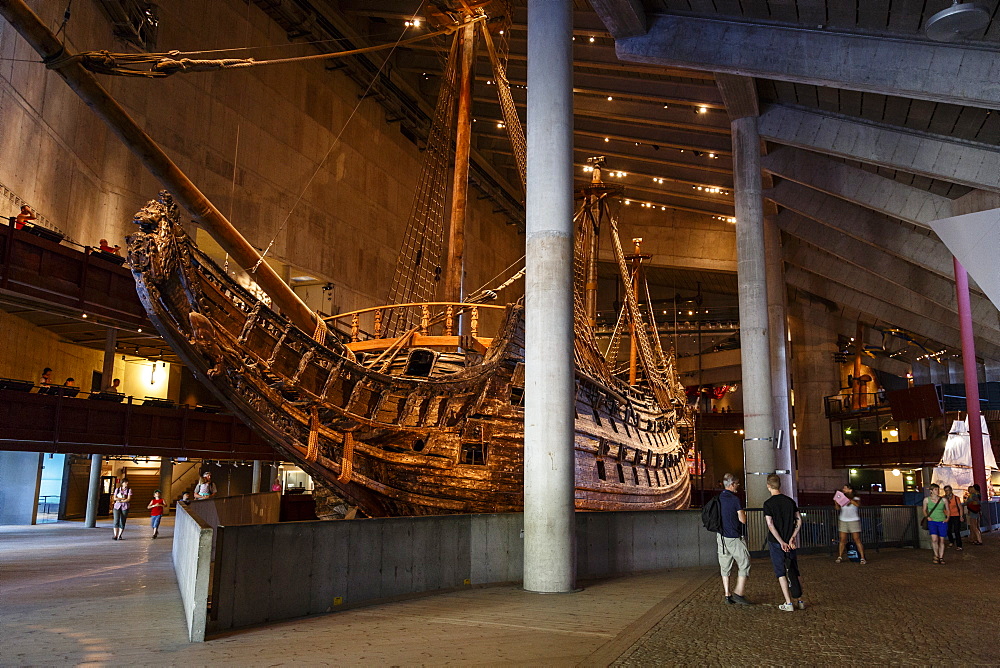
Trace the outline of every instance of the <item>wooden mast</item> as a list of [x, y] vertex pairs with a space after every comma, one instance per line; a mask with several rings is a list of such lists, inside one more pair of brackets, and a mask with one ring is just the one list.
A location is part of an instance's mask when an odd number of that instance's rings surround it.
[[475, 23], [470, 20], [457, 33], [460, 57], [458, 83], [456, 149], [452, 185], [452, 194], [444, 293], [445, 301], [459, 302], [463, 300], [463, 289], [465, 226], [467, 210], [469, 161], [471, 144], [472, 106], [472, 82], [474, 74], [474, 51]]
[[40, 19], [23, 0], [1, 0], [0, 13], [43, 59], [111, 129], [185, 209], [208, 228], [216, 240], [242, 268], [253, 273], [261, 287], [288, 318], [301, 329], [311, 334], [317, 326], [316, 316], [267, 263], [261, 261], [261, 256], [253, 247], [165, 153], [159, 146], [129, 115], [100, 84], [94, 76], [69, 54]]
[[[629, 317], [630, 344], [629, 369], [629, 385], [634, 387], [637, 383], [637, 335], [636, 322], [634, 318]], [[641, 264], [643, 260], [651, 258], [653, 256], [641, 254], [641, 246], [642, 238], [633, 238], [634, 248], [634, 254], [625, 258], [633, 261], [631, 280], [631, 286], [626, 288], [635, 292], [640, 278]]]

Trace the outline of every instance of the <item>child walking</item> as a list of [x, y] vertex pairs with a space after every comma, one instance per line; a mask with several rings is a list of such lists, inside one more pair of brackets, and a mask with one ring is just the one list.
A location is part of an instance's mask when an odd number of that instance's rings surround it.
[[153, 494], [153, 498], [150, 502], [147, 507], [151, 512], [151, 525], [153, 529], [152, 539], [157, 538], [159, 525], [165, 508], [165, 501], [161, 496], [161, 490], [155, 490]]

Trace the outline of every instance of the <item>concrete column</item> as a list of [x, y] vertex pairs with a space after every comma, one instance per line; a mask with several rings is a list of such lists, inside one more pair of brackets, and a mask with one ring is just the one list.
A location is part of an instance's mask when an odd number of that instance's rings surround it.
[[787, 292], [784, 277], [780, 233], [774, 216], [764, 216], [764, 235], [766, 266], [766, 278], [770, 353], [773, 426], [776, 436], [780, 431], [780, 441], [775, 452], [775, 470], [789, 472], [780, 474], [782, 481], [782, 491], [793, 498], [798, 498], [795, 482], [795, 461], [793, 448], [789, 398], [790, 390], [787, 339], [788, 335], [786, 305]]
[[524, 589], [539, 592], [570, 592], [575, 587], [574, 468], [574, 407], [575, 395], [572, 261], [573, 257], [573, 181], [572, 4], [567, 0], [528, 0], [528, 60], [525, 321], [524, 574]]
[[934, 384], [948, 384], [950, 381], [946, 364], [931, 359], [928, 363], [929, 368], [930, 382]]
[[257, 493], [261, 491], [261, 480], [262, 462], [259, 460], [254, 460], [252, 474], [251, 493]]
[[6, 484], [0, 486], [0, 525], [28, 525], [35, 524], [37, 516], [37, 505], [41, 479], [42, 452], [0, 451], [0, 469], [3, 473]]
[[160, 481], [159, 486], [162, 497], [165, 501], [168, 509], [172, 504], [173, 461], [168, 457], [162, 457], [160, 467]]
[[759, 507], [769, 496], [766, 486], [766, 475], [775, 472], [775, 456], [773, 446], [774, 425], [772, 416], [771, 363], [765, 261], [763, 201], [761, 195], [760, 139], [756, 116], [746, 116], [731, 120], [733, 151], [738, 273], [745, 441], [744, 450], [747, 501], [748, 507]]
[[113, 380], [114, 370], [114, 359], [116, 354], [117, 338], [117, 329], [109, 328], [106, 332], [106, 337], [104, 355], [102, 369], [102, 386], [99, 390], [104, 391], [110, 388]]
[[100, 492], [100, 483], [102, 464], [102, 456], [98, 454], [92, 454], [90, 461], [90, 468], [88, 484], [88, 492], [85, 517], [85, 528], [95, 528]]
[[979, 391], [974, 338], [970, 302], [967, 271], [958, 259], [954, 257], [954, 266], [963, 361], [970, 440], [971, 455], [973, 471], [973, 482], [979, 485], [983, 494], [989, 494], [986, 479]]

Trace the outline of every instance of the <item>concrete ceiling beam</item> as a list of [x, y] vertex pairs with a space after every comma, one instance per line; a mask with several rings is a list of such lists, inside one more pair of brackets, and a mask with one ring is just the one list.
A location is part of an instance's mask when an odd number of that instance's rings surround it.
[[[954, 280], [928, 271], [923, 268], [905, 261], [880, 248], [859, 240], [831, 227], [817, 223], [789, 210], [784, 210], [777, 216], [777, 223], [780, 229], [792, 237], [838, 257], [842, 262], [877, 276], [882, 282], [882, 291], [891, 290], [893, 295], [911, 293], [947, 310], [946, 322], [953, 323], [956, 319], [956, 297]], [[970, 295], [973, 307], [973, 316], [985, 333], [988, 328], [995, 333], [996, 342], [1000, 344], [1000, 320], [997, 309], [989, 300], [978, 294]]]
[[646, 34], [646, 14], [642, 4], [639, 0], [590, 0], [591, 6], [613, 38], [631, 37]]
[[790, 147], [781, 147], [762, 157], [762, 168], [772, 174], [923, 227], [931, 221], [947, 217], [951, 214], [952, 200], [860, 169], [821, 155]]
[[986, 83], [1000, 80], [1000, 61], [993, 50], [896, 37], [890, 40], [878, 35], [856, 34], [738, 20], [692, 16], [659, 15], [651, 20], [647, 34], [616, 40], [616, 53], [621, 60], [762, 78], [994, 109], [1000, 109], [1000, 87]]
[[825, 112], [781, 105], [770, 105], [760, 117], [759, 128], [762, 137], [776, 143], [849, 159], [994, 192], [1000, 192], [1000, 150], [996, 147]]
[[953, 278], [953, 266], [950, 254], [942, 242], [930, 231], [924, 228], [917, 228], [859, 205], [811, 188], [790, 180], [782, 180], [772, 188], [764, 192], [764, 196], [782, 207], [871, 245], [876, 246], [904, 260], [943, 277]]
[[[805, 292], [854, 310], [861, 314], [861, 319], [873, 324], [883, 324], [901, 328], [928, 339], [935, 343], [954, 349], [961, 348], [958, 328], [930, 322], [925, 317], [839, 282], [836, 278], [831, 279], [794, 264], [789, 264], [785, 272], [787, 284]], [[1000, 347], [977, 339], [977, 350], [982, 356], [1000, 360]]]
[[756, 85], [753, 78], [749, 77], [723, 73], [718, 73], [716, 77], [716, 84], [723, 100], [730, 120], [748, 117], [759, 117], [759, 106]]

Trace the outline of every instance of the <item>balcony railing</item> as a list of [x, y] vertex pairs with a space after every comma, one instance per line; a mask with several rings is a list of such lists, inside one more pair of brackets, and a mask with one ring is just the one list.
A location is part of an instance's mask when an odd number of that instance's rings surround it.
[[850, 416], [868, 413], [888, 412], [889, 404], [884, 393], [878, 392], [875, 393], [863, 393], [859, 395], [847, 394], [841, 394], [825, 397], [825, 403], [826, 417], [831, 419], [846, 416]]
[[860, 468], [864, 467], [879, 468], [913, 468], [927, 466], [935, 466], [940, 460], [944, 450], [945, 442], [943, 438], [933, 439], [873, 442], [875, 443], [835, 446], [831, 447], [832, 468]]

